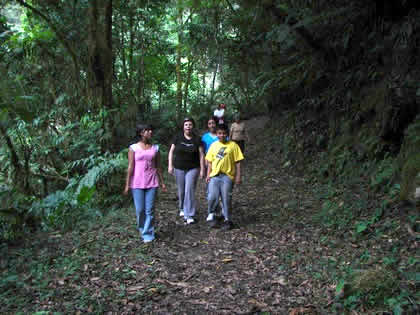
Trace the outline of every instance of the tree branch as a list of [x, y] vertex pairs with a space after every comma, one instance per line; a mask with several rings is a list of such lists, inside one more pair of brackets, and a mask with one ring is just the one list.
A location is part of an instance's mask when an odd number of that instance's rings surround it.
[[[331, 59], [334, 59], [334, 56], [329, 52], [330, 50], [325, 47], [318, 41], [314, 38], [306, 28], [302, 26], [297, 27], [294, 25], [298, 24], [294, 21], [290, 21], [292, 22], [287, 23], [296, 33], [304, 42], [304, 44], [320, 56], [325, 65], [331, 64]], [[265, 9], [272, 11], [275, 16], [280, 20], [283, 20], [287, 13], [283, 12], [279, 9], [273, 4], [265, 5]]]
[[58, 40], [64, 47], [70, 55], [73, 61], [75, 69], [75, 79], [78, 80], [79, 65], [77, 56], [75, 52], [63, 35], [59, 30], [53, 23], [50, 18], [40, 11], [34, 7], [22, 0], [14, 0], [18, 3], [24, 7], [30, 10], [35, 14], [42, 18], [47, 24], [54, 32], [56, 35]]
[[6, 129], [4, 128], [3, 124], [0, 123], [0, 132], [3, 136], [5, 138], [6, 142], [11, 154], [11, 161], [17, 173], [20, 173], [21, 171], [21, 166], [19, 162], [19, 158], [16, 152], [16, 150], [11, 139], [7, 133]]

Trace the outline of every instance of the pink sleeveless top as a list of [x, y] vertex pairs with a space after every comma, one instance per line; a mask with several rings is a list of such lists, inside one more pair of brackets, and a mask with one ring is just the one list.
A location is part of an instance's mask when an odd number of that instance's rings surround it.
[[152, 145], [152, 147], [146, 150], [142, 149], [137, 143], [132, 145], [128, 148], [134, 152], [134, 167], [133, 174], [130, 180], [130, 188], [135, 189], [145, 189], [159, 187], [159, 183], [157, 171], [155, 163], [155, 158], [159, 149], [158, 145]]

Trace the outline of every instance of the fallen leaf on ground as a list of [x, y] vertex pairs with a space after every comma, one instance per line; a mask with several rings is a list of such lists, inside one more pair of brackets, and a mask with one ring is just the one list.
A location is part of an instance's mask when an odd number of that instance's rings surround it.
[[143, 289], [144, 287], [143, 285], [140, 285], [136, 286], [128, 287], [127, 290], [129, 292], [131, 292]]
[[300, 308], [295, 308], [290, 311], [289, 315], [295, 315], [304, 314], [308, 312], [309, 311], [311, 311], [311, 309], [302, 307], [298, 307]]

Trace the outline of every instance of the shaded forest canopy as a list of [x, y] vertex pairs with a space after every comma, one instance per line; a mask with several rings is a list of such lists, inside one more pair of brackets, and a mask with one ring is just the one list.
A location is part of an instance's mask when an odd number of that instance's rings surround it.
[[44, 1], [5, 0], [0, 3], [0, 235], [4, 242], [21, 238], [31, 231], [40, 230], [70, 229], [79, 221], [100, 217], [123, 206], [125, 202], [121, 194], [128, 145], [135, 140], [134, 130], [137, 123], [147, 121], [157, 127], [153, 139], [162, 145], [164, 161], [168, 144], [184, 115], [192, 116], [202, 129], [217, 104], [222, 102], [228, 105], [228, 118], [238, 111], [246, 119], [262, 116], [272, 117], [265, 132], [272, 140], [271, 153], [279, 156], [278, 166], [287, 164], [291, 171], [307, 175], [314, 181], [332, 185], [351, 185], [360, 180], [366, 180], [374, 198], [379, 194], [391, 205], [404, 204], [403, 210], [397, 212], [409, 226], [410, 233], [418, 232], [417, 216], [411, 214], [420, 165], [420, 2], [415, 0], [364, 1], [360, 0], [318, 1], [292, 0], [191, 0], [75, 1], [53, 0]]

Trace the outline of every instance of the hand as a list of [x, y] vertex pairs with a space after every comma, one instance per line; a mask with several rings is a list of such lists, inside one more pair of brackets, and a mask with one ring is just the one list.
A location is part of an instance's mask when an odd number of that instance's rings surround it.
[[206, 178], [206, 183], [209, 183], [210, 181], [210, 177], [208, 175]]
[[237, 178], [235, 178], [235, 185], [240, 185], [241, 183], [241, 178], [239, 177]]
[[163, 182], [161, 185], [161, 188], [163, 192], [167, 192], [167, 189], [165, 184]]
[[127, 195], [129, 190], [129, 188], [130, 187], [126, 186], [123, 192], [124, 195]]
[[168, 172], [169, 174], [174, 175], [174, 168], [172, 166], [168, 166]]
[[200, 171], [200, 176], [199, 174], [200, 179], [204, 179], [206, 177], [204, 175], [204, 171]]

